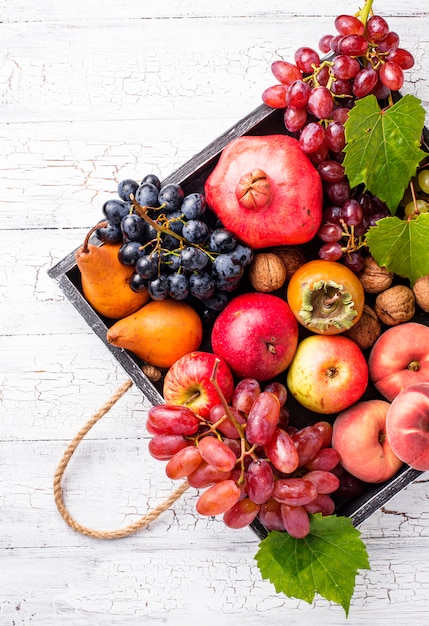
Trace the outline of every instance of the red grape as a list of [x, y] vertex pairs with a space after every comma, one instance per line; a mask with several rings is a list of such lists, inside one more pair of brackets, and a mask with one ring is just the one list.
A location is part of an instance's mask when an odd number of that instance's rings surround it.
[[307, 112], [306, 108], [295, 109], [291, 107], [287, 107], [284, 114], [284, 120], [285, 126], [288, 131], [292, 133], [300, 131], [304, 126], [307, 120]]
[[309, 84], [301, 80], [297, 80], [291, 83], [287, 89], [286, 98], [286, 106], [291, 107], [295, 109], [300, 109], [306, 107], [312, 90]]
[[287, 86], [283, 84], [278, 84], [269, 87], [265, 89], [262, 95], [262, 99], [264, 103], [268, 106], [272, 108], [285, 108], [286, 104], [286, 96]]
[[362, 56], [367, 52], [368, 46], [368, 42], [366, 38], [362, 35], [356, 34], [352, 34], [347, 36], [342, 39], [339, 45], [339, 49], [341, 53], [346, 55], [355, 57]]
[[189, 485], [197, 489], [206, 487], [212, 484], [228, 479], [231, 475], [231, 471], [225, 472], [217, 469], [203, 460], [196, 469], [192, 473], [188, 475], [188, 479]]
[[195, 413], [190, 409], [181, 405], [155, 405], [150, 408], [148, 414], [148, 423], [162, 432], [166, 434], [181, 435], [190, 435], [195, 433], [198, 429], [200, 422]]
[[353, 92], [356, 98], [361, 98], [371, 93], [371, 92], [375, 87], [377, 83], [378, 79], [378, 74], [372, 67], [368, 66], [360, 71], [356, 76], [353, 83]]
[[275, 60], [271, 65], [271, 70], [275, 78], [281, 83], [288, 86], [293, 82], [301, 78], [301, 73], [299, 69], [293, 64], [289, 62], [281, 60]]
[[398, 91], [402, 87], [404, 80], [404, 76], [402, 68], [394, 61], [389, 61], [381, 65], [379, 72], [380, 80], [385, 86], [394, 91]]
[[200, 496], [196, 504], [196, 511], [202, 515], [211, 516], [219, 515], [224, 513], [238, 502], [240, 495], [240, 490], [234, 481], [228, 479], [217, 483], [205, 490]]
[[188, 447], [188, 442], [180, 435], [154, 434], [148, 445], [148, 450], [152, 457], [156, 458], [158, 460], [168, 460], [175, 454], [182, 449]]
[[356, 17], [352, 15], [340, 14], [342, 15], [337, 16], [334, 22], [335, 27], [340, 34], [344, 36], [357, 34], [359, 35], [363, 35], [365, 28], [364, 24]]
[[246, 435], [247, 441], [254, 445], [263, 446], [268, 443], [273, 435], [279, 421], [280, 411], [280, 402], [278, 397], [274, 394], [269, 392], [263, 391], [258, 395], [247, 416]]
[[300, 135], [299, 142], [301, 148], [303, 152], [308, 153], [315, 152], [321, 147], [325, 140], [325, 131], [323, 127], [318, 123], [314, 122], [310, 122], [303, 128]]
[[307, 536], [310, 531], [310, 522], [307, 510], [302, 506], [293, 506], [282, 504], [280, 508], [284, 526], [289, 535], [297, 539], [301, 539]]
[[247, 492], [250, 499], [257, 504], [262, 504], [268, 501], [272, 495], [274, 487], [274, 475], [270, 464], [267, 460], [259, 459], [252, 462], [247, 469]]
[[341, 226], [337, 224], [331, 223], [325, 223], [320, 226], [317, 234], [320, 239], [326, 243], [337, 242], [342, 238], [343, 232]]
[[224, 524], [230, 528], [237, 529], [242, 528], [252, 523], [260, 511], [260, 506], [248, 498], [244, 498], [239, 501], [224, 513], [223, 518]]
[[264, 451], [274, 467], [281, 472], [288, 474], [292, 473], [299, 467], [299, 460], [298, 453], [291, 437], [284, 429], [277, 428], [269, 442], [264, 447]]
[[183, 448], [171, 457], [166, 466], [166, 475], [171, 479], [177, 479], [186, 477], [198, 467], [202, 460], [201, 454], [196, 446], [188, 446]]
[[246, 378], [239, 381], [235, 387], [232, 398], [231, 403], [233, 407], [245, 414], [248, 414], [253, 404], [257, 397], [261, 392], [261, 390], [259, 382], [251, 378]]
[[331, 92], [326, 86], [316, 86], [310, 93], [307, 106], [310, 113], [319, 119], [329, 119], [332, 115], [334, 104]]
[[276, 480], [274, 487], [272, 497], [282, 504], [288, 504], [296, 506], [307, 504], [313, 500], [318, 495], [318, 490], [315, 481], [306, 480], [305, 478], [295, 477]]
[[201, 456], [204, 461], [218, 470], [225, 472], [231, 471], [236, 464], [237, 458], [233, 451], [224, 443], [214, 436], [209, 435], [199, 440], [198, 445], [198, 449]]
[[366, 27], [367, 31], [367, 36], [369, 40], [374, 42], [378, 42], [382, 40], [388, 35], [389, 31], [389, 27], [387, 21], [382, 17], [377, 15], [373, 15], [368, 19]]
[[295, 53], [294, 57], [295, 63], [298, 69], [305, 73], [312, 73], [313, 69], [313, 66], [320, 66], [320, 58], [318, 54], [314, 49], [307, 47], [300, 47]]
[[319, 494], [326, 494], [333, 493], [338, 487], [340, 483], [339, 478], [334, 474], [329, 471], [323, 470], [313, 470], [304, 475], [304, 479], [313, 483], [316, 487]]

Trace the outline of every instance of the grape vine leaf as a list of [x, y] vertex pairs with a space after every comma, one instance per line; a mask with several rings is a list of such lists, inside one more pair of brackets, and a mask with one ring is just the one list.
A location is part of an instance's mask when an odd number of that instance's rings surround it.
[[319, 513], [311, 516], [311, 527], [310, 534], [301, 540], [293, 538], [285, 532], [271, 531], [259, 545], [259, 550], [255, 556], [262, 577], [269, 580], [275, 586], [276, 592], [312, 603], [316, 593], [328, 600], [341, 605], [348, 617], [351, 598], [354, 591], [357, 570], [370, 569], [368, 556], [365, 545], [360, 538], [360, 533], [353, 525], [350, 518], [333, 515], [323, 516]]
[[409, 279], [411, 286], [421, 276], [429, 274], [429, 213], [421, 213], [415, 219], [403, 220], [395, 216], [388, 217], [380, 219], [375, 226], [369, 228], [366, 234], [366, 241], [370, 252], [377, 264], [401, 276]]
[[421, 148], [421, 137], [425, 119], [425, 112], [420, 100], [413, 95], [407, 94], [390, 107], [381, 109], [375, 96], [370, 95], [356, 101], [355, 105], [350, 111], [345, 127], [346, 145], [344, 149], [345, 155], [343, 163], [346, 175], [352, 188], [363, 183], [368, 190], [385, 202], [393, 216], [396, 210], [411, 179], [415, 174], [418, 165], [426, 154]]

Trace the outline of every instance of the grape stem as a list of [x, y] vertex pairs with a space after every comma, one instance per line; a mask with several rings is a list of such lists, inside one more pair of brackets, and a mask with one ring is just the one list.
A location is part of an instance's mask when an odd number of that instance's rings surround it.
[[[140, 217], [156, 230], [158, 234], [163, 233], [171, 236], [177, 239], [183, 246], [191, 244], [194, 247], [199, 249], [207, 255], [213, 263], [215, 257], [212, 255], [200, 245], [189, 242], [183, 237], [166, 226], [161, 225], [156, 221], [151, 219], [147, 214], [147, 210], [153, 208], [147, 206], [143, 207], [136, 201], [134, 195], [130, 193], [130, 198], [132, 203], [132, 207]], [[166, 205], [161, 205], [157, 210], [161, 209]]]
[[247, 448], [248, 444], [245, 435], [244, 430], [242, 425], [238, 423], [231, 411], [224, 395], [217, 381], [217, 374], [220, 362], [221, 361], [216, 357], [210, 380], [218, 394], [225, 411], [226, 416], [231, 420], [240, 436], [241, 448], [241, 452], [240, 456], [236, 461], [240, 463], [241, 469], [241, 473], [237, 483], [238, 485], [243, 484], [245, 472], [244, 461], [245, 457], [251, 455], [254, 459], [254, 451], [257, 447], [255, 445]]
[[365, 0], [365, 2], [362, 8], [357, 14], [362, 23], [366, 26], [370, 14], [371, 14], [372, 10], [373, 0]]

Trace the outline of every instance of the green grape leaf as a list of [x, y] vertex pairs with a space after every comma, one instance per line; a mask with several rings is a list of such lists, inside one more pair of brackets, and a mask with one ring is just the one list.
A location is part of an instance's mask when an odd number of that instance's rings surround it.
[[349, 518], [333, 515], [323, 516], [319, 513], [311, 516], [311, 527], [310, 534], [301, 540], [293, 538], [285, 532], [271, 531], [260, 544], [255, 558], [263, 578], [268, 580], [274, 585], [276, 592], [312, 603], [316, 593], [328, 600], [342, 606], [347, 616], [358, 570], [370, 568], [366, 547], [360, 538], [360, 533], [353, 525]]
[[419, 276], [429, 274], [429, 213], [422, 213], [416, 218], [405, 220], [393, 216], [380, 219], [377, 224], [369, 229], [366, 234], [366, 242], [373, 257], [379, 265], [401, 276], [409, 279], [412, 286]]
[[344, 149], [345, 155], [343, 163], [346, 175], [352, 188], [364, 183], [366, 189], [386, 203], [392, 215], [396, 215], [396, 210], [411, 179], [415, 174], [417, 166], [426, 154], [421, 148], [421, 137], [425, 119], [425, 112], [420, 100], [413, 95], [407, 94], [391, 107], [381, 110], [375, 95], [370, 95], [358, 100], [350, 111], [345, 127], [346, 145]]

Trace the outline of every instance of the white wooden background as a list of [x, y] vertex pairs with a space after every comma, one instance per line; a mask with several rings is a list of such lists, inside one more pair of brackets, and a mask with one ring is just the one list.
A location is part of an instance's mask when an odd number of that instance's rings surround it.
[[[301, 0], [297, 2], [249, 0], [185, 1], [167, 0], [0, 0], [0, 214], [0, 624], [4, 626], [183, 625], [197, 623], [223, 625], [346, 624], [342, 609], [319, 598], [311, 605], [276, 594], [271, 584], [262, 580], [254, 560], [258, 541], [252, 530], [228, 531], [219, 520], [200, 518], [195, 512], [195, 493], [189, 492], [150, 527], [129, 538], [113, 541], [93, 540], [71, 531], [58, 514], [53, 500], [52, 477], [67, 444], [84, 423], [127, 377], [45, 272], [80, 244], [88, 228], [101, 217], [101, 205], [122, 177], [140, 177], [152, 171], [164, 178], [259, 104], [262, 90], [271, 84], [270, 63], [277, 58], [291, 59], [297, 46], [316, 45], [321, 35], [331, 31], [337, 12], [353, 13], [359, 8], [354, 0]], [[115, 529], [137, 519], [171, 492], [173, 485], [164, 475], [163, 464], [148, 456], [145, 417], [148, 404], [134, 387], [88, 436], [72, 460], [65, 480], [66, 500], [73, 515], [82, 523], [98, 529]], [[429, 481], [426, 473], [360, 526], [373, 569], [358, 576], [348, 624], [421, 624], [429, 614]], [[429, 111], [429, 9], [427, 0], [375, 0], [375, 9], [385, 17], [417, 60], [402, 91], [419, 96]]]

